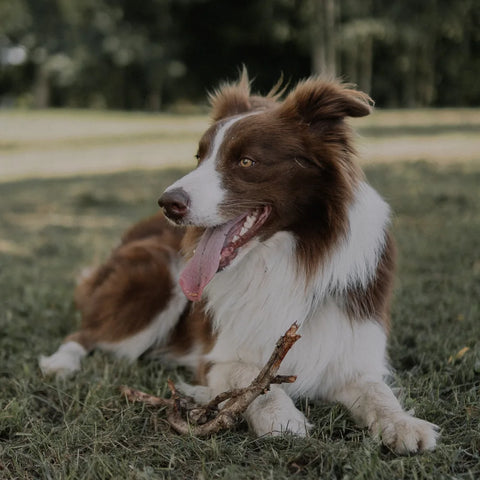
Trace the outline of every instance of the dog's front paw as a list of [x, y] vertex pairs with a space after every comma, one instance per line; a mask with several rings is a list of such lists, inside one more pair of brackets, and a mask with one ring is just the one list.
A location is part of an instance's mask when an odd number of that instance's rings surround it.
[[296, 408], [292, 400], [283, 392], [281, 396], [275, 396], [270, 392], [264, 396], [257, 399], [249, 408], [246, 413], [246, 417], [249, 424], [254, 433], [258, 436], [263, 436], [267, 435], [276, 436], [287, 433], [303, 437], [308, 435], [309, 430], [312, 426], [308, 421], [304, 414]]
[[374, 435], [381, 437], [383, 443], [396, 452], [400, 454], [405, 454], [414, 453], [431, 450], [435, 448], [438, 435], [438, 427], [431, 423], [412, 416], [403, 412], [402, 413], [384, 417], [374, 422], [370, 427]]
[[49, 356], [40, 356], [39, 361], [39, 365], [41, 370], [44, 375], [49, 375], [54, 374], [58, 377], [67, 377], [80, 369], [81, 359], [85, 356], [87, 352], [81, 345], [76, 342], [70, 341], [60, 346], [60, 348], [53, 354]]

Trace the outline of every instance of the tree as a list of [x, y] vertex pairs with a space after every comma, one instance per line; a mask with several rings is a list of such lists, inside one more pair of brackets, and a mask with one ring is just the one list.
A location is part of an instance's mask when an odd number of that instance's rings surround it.
[[382, 0], [245, 0], [239, 3], [215, 0], [0, 0], [0, 102], [7, 103], [9, 98], [31, 98], [35, 106], [70, 106], [157, 110], [180, 99], [196, 102], [204, 100], [206, 89], [215, 87], [221, 79], [235, 77], [244, 63], [255, 78], [255, 88], [265, 92], [283, 73], [286, 80], [293, 82], [312, 73], [324, 73], [341, 76], [371, 94], [381, 106], [463, 105], [480, 104], [480, 26], [480, 3], [476, 0], [404, 0], [400, 2], [386, 2]]
[[310, 24], [311, 58], [311, 72], [316, 75], [321, 73], [335, 76], [337, 71], [336, 65], [337, 59], [336, 23], [338, 4], [336, 8], [334, 0], [310, 0], [307, 4], [307, 10], [311, 19]]

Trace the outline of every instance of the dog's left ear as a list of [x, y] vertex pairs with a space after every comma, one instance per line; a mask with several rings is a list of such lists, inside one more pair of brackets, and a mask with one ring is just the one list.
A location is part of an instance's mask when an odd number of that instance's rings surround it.
[[319, 122], [322, 120], [337, 119], [341, 119], [345, 117], [360, 117], [368, 115], [372, 110], [373, 100], [365, 93], [352, 89], [351, 86], [334, 81], [323, 80], [319, 78], [312, 78], [304, 81], [298, 84], [296, 88], [287, 96], [281, 108], [283, 113], [290, 116], [300, 117], [301, 121], [311, 125]]
[[233, 83], [224, 83], [212, 93], [209, 94], [209, 100], [212, 108], [211, 117], [215, 122], [223, 118], [236, 115], [250, 111], [252, 107], [250, 100], [250, 82], [248, 77], [248, 73], [245, 67], [244, 67], [237, 82]]

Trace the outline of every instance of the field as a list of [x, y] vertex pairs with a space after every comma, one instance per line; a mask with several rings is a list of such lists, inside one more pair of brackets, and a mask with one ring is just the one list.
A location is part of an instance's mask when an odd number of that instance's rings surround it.
[[393, 311], [393, 327], [389, 353], [395, 372], [395, 383], [407, 409], [441, 426], [441, 438], [436, 452], [399, 458], [354, 424], [345, 410], [337, 405], [314, 403], [305, 398], [300, 405], [315, 425], [310, 438], [254, 438], [243, 423], [237, 429], [205, 439], [178, 436], [169, 429], [161, 411], [126, 403], [117, 390], [122, 383], [160, 395], [166, 394], [166, 378], [189, 378], [185, 371], [172, 370], [149, 358], [130, 364], [97, 352], [84, 360], [82, 371], [70, 380], [43, 378], [36, 363], [39, 355], [54, 352], [62, 338], [79, 324], [72, 300], [74, 278], [84, 266], [101, 261], [116, 243], [119, 235], [131, 223], [156, 211], [156, 200], [165, 187], [192, 165], [196, 139], [208, 123], [206, 118], [82, 112], [0, 112], [0, 479], [287, 479], [480, 479], [480, 110], [425, 111], [381, 112], [355, 123], [361, 134], [359, 142], [368, 178], [393, 206], [395, 234], [400, 254]]

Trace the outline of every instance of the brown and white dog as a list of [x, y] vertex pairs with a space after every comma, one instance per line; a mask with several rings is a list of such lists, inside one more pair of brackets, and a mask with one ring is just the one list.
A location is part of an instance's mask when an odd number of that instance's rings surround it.
[[305, 436], [311, 426], [292, 400], [305, 396], [343, 403], [359, 423], [366, 426], [386, 444], [401, 453], [434, 449], [436, 441], [436, 427], [405, 412], [383, 379], [389, 372], [386, 356], [386, 342], [389, 331], [389, 306], [394, 266], [394, 245], [389, 232], [389, 206], [367, 183], [355, 159], [351, 131], [344, 118], [365, 116], [371, 112], [369, 96], [338, 82], [313, 77], [298, 84], [282, 102], [277, 88], [264, 97], [252, 95], [246, 71], [237, 83], [224, 85], [211, 96], [213, 122], [199, 142], [197, 168], [170, 186], [158, 200], [169, 223], [162, 213], [131, 228], [106, 263], [92, 272], [77, 288], [76, 301], [83, 317], [81, 330], [68, 337], [56, 353], [39, 361], [43, 371], [64, 374], [80, 369], [80, 359], [96, 347], [133, 360], [152, 348], [167, 361], [192, 367], [203, 386], [185, 386], [187, 392], [203, 402], [223, 391], [248, 385], [266, 362], [277, 340], [296, 321], [302, 336], [284, 360], [280, 373], [298, 375], [295, 384], [277, 385], [250, 405], [244, 416], [257, 435], [287, 432]]

